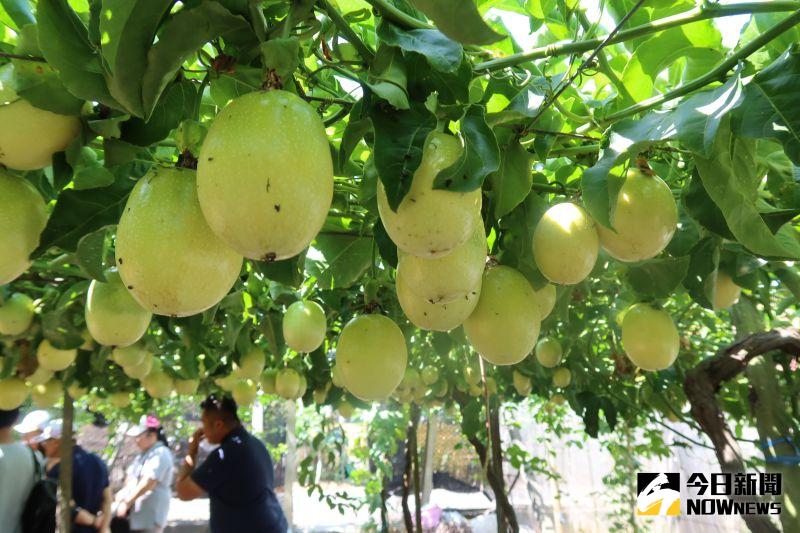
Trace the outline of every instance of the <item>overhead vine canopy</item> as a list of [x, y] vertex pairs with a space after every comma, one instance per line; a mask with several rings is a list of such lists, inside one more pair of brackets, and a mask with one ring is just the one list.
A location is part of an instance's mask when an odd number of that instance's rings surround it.
[[[115, 397], [125, 406], [142, 379], [151, 396], [226, 388], [249, 400], [266, 365], [262, 390], [272, 392], [279, 368], [278, 393], [335, 404], [380, 398], [461, 403], [467, 435], [482, 433], [476, 350], [489, 362], [486, 380], [509, 400], [561, 391], [592, 434], [663, 411], [680, 411], [685, 373], [733, 339], [730, 304], [751, 311], [760, 327], [797, 327], [800, 192], [799, 1], [697, 2], [686, 0], [609, 0], [587, 3], [568, 0], [185, 0], [2, 0], [0, 7], [0, 174], [0, 275], [4, 342], [0, 388], [33, 377], [35, 398], [60, 395], [61, 382], [76, 396]], [[786, 358], [780, 376], [781, 406], [797, 420], [798, 380]], [[749, 417], [743, 387], [722, 406], [735, 420]], [[333, 359], [344, 327], [353, 317], [346, 360]], [[315, 301], [293, 311], [295, 326], [284, 324], [285, 309], [296, 301]], [[407, 370], [431, 367], [423, 383]], [[525, 357], [546, 336], [539, 360]]]

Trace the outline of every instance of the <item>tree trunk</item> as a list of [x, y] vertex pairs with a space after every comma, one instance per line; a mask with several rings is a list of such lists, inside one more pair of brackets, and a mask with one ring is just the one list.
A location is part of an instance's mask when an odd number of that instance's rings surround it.
[[519, 533], [519, 528], [515, 512], [509, 501], [504, 489], [504, 483], [496, 478], [496, 469], [487, 463], [487, 451], [486, 447], [477, 436], [471, 436], [467, 438], [476, 451], [482, 464], [487, 464], [486, 473], [487, 479], [495, 496], [496, 508], [496, 513], [502, 513], [505, 518], [502, 528], [497, 531], [511, 531], [515, 533]]
[[405, 526], [407, 533], [414, 533], [414, 527], [413, 519], [408, 504], [408, 499], [412, 482], [412, 474], [413, 464], [412, 449], [411, 445], [413, 441], [413, 435], [416, 430], [413, 421], [413, 416], [410, 416], [407, 428], [405, 447], [405, 461], [401, 502]]
[[[724, 414], [716, 400], [715, 396], [722, 383], [736, 377], [746, 369], [751, 360], [770, 351], [780, 350], [794, 354], [800, 354], [800, 332], [793, 327], [748, 335], [731, 346], [721, 350], [714, 356], [703, 361], [687, 373], [683, 387], [691, 404], [692, 415], [712, 441], [722, 471], [730, 473], [743, 472], [745, 468], [741, 450], [725, 419]], [[752, 532], [777, 533], [777, 528], [770, 520], [768, 516], [744, 515], [742, 517]]]
[[284, 480], [284, 512], [290, 528], [292, 527], [293, 521], [293, 488], [296, 480], [297, 468], [296, 460], [297, 456], [296, 421], [296, 401], [290, 400], [286, 402], [287, 419], [286, 422], [286, 441], [287, 447], [285, 463]]
[[411, 435], [411, 456], [413, 460], [413, 482], [415, 506], [415, 531], [422, 533], [421, 509], [420, 486], [420, 469], [419, 458], [418, 435], [418, 431], [420, 416], [420, 407], [416, 404], [412, 404], [411, 409], [411, 415], [413, 426], [413, 431]]
[[63, 533], [70, 533], [72, 530], [72, 523], [71, 502], [73, 498], [72, 491], [73, 469], [73, 458], [74, 436], [73, 428], [74, 418], [74, 407], [73, 400], [65, 390], [64, 397], [64, 402], [62, 420], [62, 434], [60, 452], [59, 478], [60, 494], [60, 531]]
[[423, 465], [422, 500], [423, 505], [430, 503], [430, 498], [433, 487], [434, 457], [438, 426], [438, 416], [429, 410], [428, 414], [424, 461]]

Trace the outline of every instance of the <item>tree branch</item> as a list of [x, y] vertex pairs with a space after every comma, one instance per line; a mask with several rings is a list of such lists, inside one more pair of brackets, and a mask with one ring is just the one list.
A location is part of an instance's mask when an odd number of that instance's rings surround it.
[[384, 18], [409, 29], [435, 29], [434, 27], [412, 16], [407, 14], [385, 0], [365, 0], [379, 11]]
[[374, 54], [359, 37], [344, 18], [341, 13], [337, 10], [326, 0], [317, 0], [317, 3], [328, 16], [334, 24], [350, 43], [354, 46], [361, 57], [367, 64], [371, 63], [374, 58]]
[[4, 58], [24, 60], [38, 62], [46, 62], [46, 59], [44, 57], [25, 55], [16, 54], [8, 53], [0, 53], [0, 57]]
[[[763, 354], [778, 350], [797, 355], [800, 354], [800, 330], [793, 328], [785, 328], [751, 335], [720, 351], [714, 357], [704, 360], [687, 373], [684, 383], [684, 389], [691, 404], [691, 414], [712, 441], [718, 459], [723, 472], [735, 473], [744, 471], [744, 462], [741, 450], [733, 433], [726, 422], [725, 416], [716, 399], [716, 395], [723, 382], [732, 380], [746, 369], [751, 360]], [[777, 528], [765, 517], [742, 515], [751, 532], [777, 533]]]
[[[706, 4], [683, 13], [663, 18], [625, 30], [619, 32], [608, 44], [614, 44], [690, 23], [708, 19], [755, 13], [786, 12], [800, 9], [800, 1], [760, 1], [758, 2], [743, 2], [724, 5], [714, 4]], [[593, 49], [603, 42], [606, 37], [599, 37], [575, 42], [565, 41], [546, 46], [536, 48], [528, 52], [516, 54], [484, 62], [475, 66], [475, 71], [493, 71], [538, 59], [585, 52]]]

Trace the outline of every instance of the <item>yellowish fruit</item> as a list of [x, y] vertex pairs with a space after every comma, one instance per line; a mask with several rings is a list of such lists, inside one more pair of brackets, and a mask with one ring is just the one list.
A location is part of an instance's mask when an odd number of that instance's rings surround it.
[[544, 367], [549, 368], [554, 368], [560, 364], [563, 354], [562, 347], [558, 341], [549, 337], [544, 337], [536, 345], [535, 353], [537, 361]]
[[19, 335], [28, 329], [34, 317], [34, 302], [30, 297], [22, 293], [14, 293], [0, 305], [0, 334], [14, 336]]
[[295, 394], [294, 399], [298, 399], [303, 397], [305, 394], [307, 390], [307, 386], [308, 386], [306, 377], [302, 374], [300, 377], [300, 382], [297, 393]]
[[498, 390], [497, 384], [495, 379], [493, 377], [489, 376], [486, 379], [486, 388], [490, 395], [496, 395]]
[[459, 140], [451, 135], [436, 132], [430, 134], [425, 143], [421, 162], [413, 177], [410, 189], [399, 205], [396, 212], [391, 209], [382, 182], [378, 182], [378, 206], [381, 220], [392, 241], [403, 251], [421, 257], [436, 257], [446, 255], [468, 240], [473, 233], [474, 224], [480, 213], [482, 198], [480, 189], [465, 193], [433, 189], [434, 180], [438, 173], [459, 160], [463, 149]]
[[325, 312], [319, 304], [313, 301], [297, 301], [289, 306], [283, 318], [282, 327], [286, 344], [292, 349], [301, 353], [311, 353], [321, 346], [325, 338], [327, 327]]
[[514, 370], [512, 374], [513, 384], [517, 392], [521, 396], [527, 396], [531, 393], [532, 389], [532, 383], [530, 378], [516, 370]]
[[159, 371], [152, 371], [142, 381], [142, 385], [151, 397], [157, 399], [164, 399], [169, 397], [174, 388], [174, 381], [166, 373]]
[[80, 386], [80, 385], [77, 381], [70, 384], [67, 390], [71, 398], [75, 400], [81, 399], [88, 394], [88, 389]]
[[0, 380], [0, 409], [5, 410], [12, 410], [22, 405], [26, 400], [29, 394], [29, 390], [24, 381], [15, 377]]
[[431, 303], [424, 298], [419, 296], [413, 291], [412, 284], [406, 280], [403, 271], [398, 270], [396, 281], [396, 291], [399, 303], [409, 321], [420, 329], [431, 331], [449, 331], [461, 325], [472, 313], [477, 305], [480, 293], [480, 284], [472, 291], [465, 296], [449, 303]]
[[52, 379], [43, 385], [36, 385], [31, 388], [31, 396], [34, 406], [40, 409], [46, 409], [54, 406], [64, 397], [64, 389], [62, 383], [56, 379]]
[[715, 310], [725, 309], [737, 303], [741, 294], [741, 287], [737, 285], [729, 275], [723, 272], [719, 271], [716, 277], [713, 306]]
[[206, 310], [218, 303], [229, 291], [238, 278], [243, 258], [214, 235], [203, 217], [197, 198], [194, 171], [186, 169], [155, 167], [134, 186], [117, 229], [116, 257], [119, 273], [126, 287], [142, 306], [155, 314], [171, 316], [189, 316]]
[[114, 269], [106, 272], [106, 282], [92, 281], [89, 287], [85, 312], [86, 324], [91, 335], [99, 344], [109, 346], [130, 346], [141, 338], [146, 331], [152, 317], [151, 313], [143, 308], [131, 295], [124, 285], [118, 272]]
[[132, 367], [137, 366], [144, 362], [148, 355], [148, 353], [144, 346], [139, 344], [134, 344], [134, 345], [123, 347], [117, 347], [112, 350], [112, 360], [123, 367]]
[[465, 366], [464, 371], [464, 377], [467, 384], [471, 386], [481, 383], [482, 379], [480, 369], [477, 363]]
[[27, 376], [26, 380], [29, 384], [34, 385], [42, 385], [49, 381], [53, 378], [54, 372], [46, 369], [39, 365], [31, 375]]
[[94, 348], [94, 340], [91, 335], [88, 329], [84, 329], [81, 334], [81, 336], [84, 340], [84, 343], [80, 347], [81, 350], [88, 351], [92, 351]]
[[141, 362], [135, 365], [123, 366], [124, 373], [129, 377], [134, 379], [143, 380], [146, 376], [150, 374], [153, 369], [155, 358], [150, 354], [145, 351], [144, 357]]
[[408, 356], [405, 338], [401, 330], [390, 318], [380, 315], [361, 315], [350, 320], [343, 329], [339, 338], [336, 353], [337, 365], [341, 366], [342, 377], [349, 391], [358, 398], [367, 401], [387, 399], [402, 381], [406, 368]]
[[[27, 270], [31, 262], [29, 257], [39, 243], [41, 234], [46, 225], [48, 217], [44, 201], [37, 191], [26, 181], [10, 174], [0, 168], [0, 240], [0, 286], [9, 283]], [[0, 154], [3, 150], [2, 132], [0, 133]], [[16, 129], [17, 125], [12, 128], [0, 128], [0, 132]]]
[[599, 240], [595, 224], [586, 212], [576, 204], [565, 202], [554, 206], [547, 210], [537, 225], [533, 237], [533, 250], [537, 266], [543, 275], [551, 282], [564, 285], [577, 284], [587, 277], [595, 265], [599, 251]]
[[350, 419], [353, 415], [356, 409], [347, 401], [343, 401], [338, 404], [337, 410], [341, 416], [346, 419]]
[[254, 402], [257, 396], [257, 386], [255, 382], [249, 379], [241, 379], [236, 382], [233, 388], [232, 393], [233, 398], [238, 406], [249, 406]]
[[414, 390], [420, 388], [422, 385], [422, 381], [420, 373], [416, 369], [412, 368], [406, 368], [403, 374], [401, 382], [400, 387], [407, 390]]
[[239, 363], [234, 365], [234, 374], [241, 379], [250, 379], [254, 380], [259, 378], [264, 369], [266, 361], [266, 356], [263, 350], [259, 348], [253, 348], [245, 354], [241, 356]]
[[80, 132], [80, 121], [77, 117], [58, 114], [35, 107], [22, 98], [8, 104], [0, 105], [0, 122], [3, 126], [0, 130], [0, 165], [17, 170], [37, 170], [51, 165], [53, 154], [64, 150]]
[[662, 370], [671, 366], [677, 357], [679, 351], [680, 341], [679, 334], [671, 317], [666, 311], [657, 309], [645, 304], [635, 304], [626, 311], [621, 329], [621, 338], [623, 347], [627, 355], [632, 362], [644, 370]]
[[421, 374], [421, 378], [422, 382], [426, 385], [431, 385], [437, 381], [439, 376], [438, 370], [434, 367], [425, 367]]
[[238, 381], [239, 378], [233, 374], [229, 374], [229, 375], [218, 378], [215, 379], [215, 383], [225, 392], [232, 392], [235, 385]]
[[525, 277], [511, 267], [497, 266], [486, 270], [484, 275], [480, 298], [475, 310], [464, 323], [464, 331], [468, 340], [483, 358], [496, 365], [509, 365], [518, 363], [530, 353], [534, 346], [539, 333], [540, 325], [539, 305], [534, 291]]
[[174, 385], [176, 391], [179, 395], [186, 396], [190, 396], [195, 395], [199, 386], [199, 380], [195, 379], [178, 379], [180, 380], [175, 380]]
[[436, 383], [433, 388], [432, 391], [435, 396], [441, 398], [447, 394], [449, 390], [449, 385], [447, 381], [441, 380]]
[[540, 316], [542, 321], [551, 313], [555, 305], [557, 295], [555, 286], [549, 283], [535, 291], [538, 304], [539, 304]]
[[268, 369], [262, 374], [261, 379], [261, 383], [262, 391], [266, 394], [276, 394], [276, 382], [277, 370], [272, 369]]
[[661, 253], [670, 241], [677, 228], [678, 216], [676, 203], [669, 188], [663, 180], [655, 175], [650, 176], [637, 169], [630, 169], [618, 194], [616, 206], [611, 217], [612, 229], [606, 228], [600, 224], [596, 225], [602, 247], [613, 257], [621, 261], [632, 262], [649, 259]]
[[336, 387], [343, 388], [347, 388], [343, 380], [342, 374], [340, 365], [334, 364], [332, 371], [332, 382]]
[[289, 368], [286, 368], [279, 371], [276, 378], [275, 388], [278, 395], [285, 399], [294, 399], [299, 391], [301, 386], [301, 381], [299, 373], [293, 369]]
[[275, 90], [267, 92], [252, 92], [235, 99], [222, 110], [211, 126], [200, 151], [197, 187], [200, 204], [211, 228], [219, 237], [240, 254], [252, 259], [272, 261], [293, 257], [307, 247], [320, 230], [327, 216], [333, 196], [333, 168], [330, 148], [323, 123], [314, 108], [292, 93]]
[[475, 397], [479, 397], [483, 395], [484, 391], [484, 389], [479, 385], [470, 385], [468, 389], [468, 393], [472, 396]]
[[463, 300], [473, 293], [480, 284], [486, 261], [487, 251], [486, 238], [482, 220], [478, 219], [472, 236], [464, 243], [455, 248], [452, 252], [442, 257], [432, 258], [419, 257], [400, 251], [397, 268], [397, 276], [404, 278], [404, 282], [415, 295], [431, 304], [444, 304]]
[[561, 394], [559, 393], [555, 393], [557, 394], [553, 394], [550, 400], [553, 404], [558, 405], [563, 405], [566, 401], [565, 397]]
[[71, 349], [63, 350], [53, 347], [49, 340], [45, 339], [39, 344], [37, 351], [37, 358], [39, 365], [45, 369], [53, 371], [60, 371], [65, 369], [71, 365], [75, 360], [77, 355], [77, 349]]
[[128, 407], [132, 404], [132, 399], [130, 393], [126, 392], [116, 392], [108, 395], [108, 402], [115, 408], [119, 409], [123, 409]]
[[569, 386], [571, 382], [571, 373], [569, 369], [562, 367], [556, 370], [553, 374], [552, 379], [553, 385], [558, 388], [565, 388]]
[[328, 390], [324, 388], [320, 389], [315, 389], [313, 393], [314, 402], [318, 405], [320, 405], [324, 403], [326, 399], [328, 394]]

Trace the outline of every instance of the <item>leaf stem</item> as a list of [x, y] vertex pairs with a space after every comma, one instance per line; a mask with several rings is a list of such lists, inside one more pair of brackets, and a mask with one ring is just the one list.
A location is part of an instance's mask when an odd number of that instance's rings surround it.
[[16, 59], [23, 60], [38, 62], [46, 62], [46, 59], [44, 57], [25, 55], [6, 53], [0, 53], [0, 58]]
[[365, 0], [379, 11], [384, 18], [404, 27], [412, 29], [435, 29], [434, 27], [402, 11], [385, 0]]
[[[708, 19], [755, 13], [785, 12], [800, 9], [800, 1], [792, 0], [740, 2], [725, 5], [713, 4], [706, 4], [683, 13], [659, 19], [621, 31], [611, 38], [607, 44], [614, 44], [690, 23]], [[536, 48], [528, 52], [521, 53], [480, 63], [475, 66], [476, 72], [497, 70], [528, 62], [532, 60], [569, 54], [586, 52], [595, 48], [605, 40], [607, 36], [573, 42], [564, 41], [550, 45]]]
[[740, 61], [750, 56], [760, 48], [800, 22], [800, 9], [761, 34], [706, 74], [688, 83], [682, 85], [666, 93], [648, 99], [606, 116], [601, 122], [606, 125], [615, 121], [650, 109], [666, 102], [685, 95], [716, 81], [725, 79], [728, 71], [735, 67]]
[[370, 64], [374, 58], [374, 53], [359, 37], [340, 13], [326, 0], [317, 0], [318, 5], [328, 16], [334, 24], [349, 42], [355, 47], [357, 52], [367, 64]]

